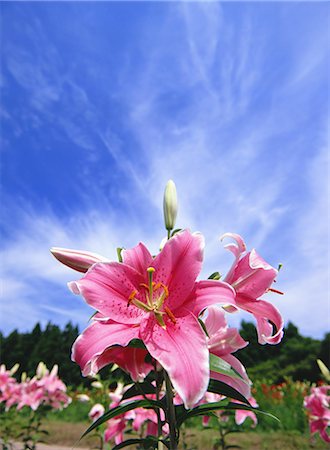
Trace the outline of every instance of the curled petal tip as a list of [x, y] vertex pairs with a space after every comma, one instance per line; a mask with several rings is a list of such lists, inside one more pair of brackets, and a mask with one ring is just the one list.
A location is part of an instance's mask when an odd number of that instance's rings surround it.
[[77, 294], [75, 295], [80, 295], [80, 293], [81, 293], [77, 282], [73, 281], [68, 283], [67, 284], [72, 293]]
[[241, 253], [245, 251], [246, 251], [246, 245], [243, 239], [240, 235], [235, 233], [227, 232], [220, 236], [220, 241], [222, 241], [226, 238], [230, 238], [235, 240], [236, 242], [236, 244], [240, 252]]

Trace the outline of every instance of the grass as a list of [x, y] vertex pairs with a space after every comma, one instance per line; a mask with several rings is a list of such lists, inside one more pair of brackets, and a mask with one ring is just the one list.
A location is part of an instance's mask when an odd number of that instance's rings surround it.
[[[324, 450], [330, 447], [318, 438], [316, 439], [314, 444], [311, 443], [308, 435], [294, 432], [263, 432], [252, 431], [234, 434], [228, 437], [228, 445], [239, 445], [245, 450]], [[76, 443], [89, 424], [88, 422], [82, 423], [70, 423], [58, 421], [47, 421], [44, 426], [50, 433], [47, 439], [47, 443], [62, 446], [60, 445], [72, 446]], [[212, 450], [213, 446], [213, 440], [215, 436], [215, 431], [207, 429], [203, 430], [192, 429], [188, 429], [186, 442], [188, 450]], [[85, 437], [78, 445], [92, 449], [99, 441], [95, 438], [89, 438]], [[182, 445], [178, 449], [183, 450]]]

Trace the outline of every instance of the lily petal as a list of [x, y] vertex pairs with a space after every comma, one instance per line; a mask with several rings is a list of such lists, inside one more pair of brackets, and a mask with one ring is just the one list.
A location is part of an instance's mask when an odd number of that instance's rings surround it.
[[221, 358], [227, 362], [241, 375], [242, 379], [234, 378], [217, 372], [211, 371], [210, 373], [210, 377], [223, 382], [234, 388], [242, 394], [245, 398], [249, 398], [251, 395], [251, 382], [248, 377], [246, 371], [244, 367], [238, 359], [232, 355], [222, 355]]
[[138, 272], [144, 276], [146, 275], [146, 271], [149, 266], [150, 268], [153, 258], [149, 251], [143, 243], [139, 243], [138, 245], [131, 249], [122, 250], [123, 263], [134, 268]]
[[[277, 308], [271, 304], [263, 300], [253, 300], [243, 295], [238, 294], [236, 298], [237, 305], [241, 308], [253, 314], [257, 321], [258, 342], [261, 344], [276, 344], [280, 342], [283, 336], [283, 331], [284, 323], [281, 315]], [[273, 335], [273, 325], [275, 326], [276, 331]]]
[[208, 347], [210, 351], [220, 357], [234, 352], [247, 346], [248, 342], [243, 339], [236, 328], [228, 328], [224, 311], [216, 306], [210, 306], [207, 310], [207, 316], [204, 320], [205, 326], [209, 337], [208, 342]]
[[97, 366], [97, 370], [99, 370], [110, 363], [115, 363], [123, 370], [130, 374], [131, 377], [134, 382], [142, 382], [151, 370], [153, 370], [153, 366], [145, 361], [148, 354], [145, 349], [128, 347], [123, 347], [116, 346], [107, 349], [94, 361], [93, 368]]
[[194, 286], [195, 281], [201, 270], [203, 257], [204, 239], [200, 233], [191, 233], [188, 229], [178, 233], [168, 241], [166, 243], [162, 251], [157, 255], [152, 264], [155, 269], [154, 278], [155, 283], [160, 282], [167, 286], [169, 292], [169, 296], [166, 303], [169, 308], [174, 311], [181, 306], [192, 290]]
[[131, 340], [139, 337], [139, 328], [129, 325], [119, 324], [112, 321], [104, 322], [95, 321], [90, 324], [76, 340], [72, 348], [72, 360], [78, 363], [84, 376], [95, 374], [101, 367], [97, 364], [97, 360], [108, 347], [116, 345], [126, 346]]
[[195, 283], [195, 286], [193, 291], [183, 306], [189, 309], [197, 316], [206, 308], [215, 304], [227, 306], [230, 305], [233, 310], [238, 310], [235, 299], [236, 294], [234, 289], [227, 283], [215, 280], [203, 280]]
[[139, 322], [140, 319], [146, 315], [146, 312], [132, 305], [128, 305], [128, 301], [133, 291], [138, 291], [140, 283], [145, 281], [137, 271], [131, 267], [121, 263], [113, 262], [109, 263], [99, 263], [94, 265], [81, 280], [67, 284], [74, 294], [81, 294], [89, 305], [101, 312], [105, 317], [109, 317], [116, 322], [130, 324]]
[[205, 334], [195, 317], [187, 311], [185, 316], [176, 318], [176, 324], [165, 318], [166, 329], [162, 328], [152, 316], [145, 322], [141, 324], [140, 331], [140, 335], [150, 354], [162, 365], [169, 375], [174, 388], [182, 399], [187, 409], [193, 407], [202, 397], [205, 393], [209, 382], [209, 353], [207, 347]]
[[258, 298], [265, 293], [267, 289], [271, 286], [278, 273], [278, 271], [270, 265], [253, 249], [253, 250], [245, 255], [238, 263], [232, 275], [232, 279], [231, 283], [237, 292], [244, 294], [253, 298]]

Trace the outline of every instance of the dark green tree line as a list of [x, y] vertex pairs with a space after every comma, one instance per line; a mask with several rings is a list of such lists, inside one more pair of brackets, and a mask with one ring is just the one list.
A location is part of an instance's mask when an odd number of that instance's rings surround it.
[[[259, 345], [257, 341], [256, 329], [253, 323], [242, 321], [240, 332], [245, 340], [249, 341], [249, 345], [235, 354], [245, 366], [251, 379], [256, 380], [266, 379], [270, 382], [276, 383], [283, 381], [284, 377], [289, 376], [297, 380], [318, 381], [321, 377], [316, 361], [318, 357], [330, 368], [330, 333], [327, 333], [322, 341], [307, 337], [301, 336], [296, 326], [290, 323], [286, 327], [283, 339], [280, 344], [274, 346], [268, 345]], [[20, 367], [16, 376], [20, 377], [22, 371], [27, 372], [28, 376], [33, 376], [39, 362], [43, 361], [50, 369], [55, 364], [59, 364], [59, 375], [66, 384], [75, 387], [83, 383], [88, 385], [88, 380], [82, 377], [79, 366], [71, 361], [71, 347], [79, 332], [78, 327], [69, 322], [62, 330], [56, 325], [48, 323], [44, 330], [38, 323], [30, 333], [21, 333], [15, 330], [6, 337], [0, 332], [1, 363], [5, 364], [7, 368], [11, 368], [15, 363], [19, 363]], [[101, 377], [109, 380], [109, 368], [101, 370]], [[122, 378], [123, 374], [118, 372], [118, 376]]]

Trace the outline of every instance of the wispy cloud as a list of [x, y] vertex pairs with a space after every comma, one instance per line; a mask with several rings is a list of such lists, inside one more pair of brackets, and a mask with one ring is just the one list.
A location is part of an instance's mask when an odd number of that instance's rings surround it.
[[[326, 148], [324, 142], [324, 123], [326, 112], [319, 99], [324, 79], [323, 70], [327, 53], [319, 43], [324, 43], [324, 35], [318, 30], [308, 29], [302, 44], [295, 37], [290, 47], [274, 40], [285, 15], [276, 17], [274, 23], [251, 5], [244, 8], [244, 14], [232, 6], [215, 2], [194, 3], [172, 3], [154, 11], [156, 23], [140, 18], [142, 25], [133, 48], [122, 46], [125, 63], [116, 70], [117, 82], [102, 84], [97, 92], [109, 107], [102, 109], [102, 102], [90, 85], [78, 75], [83, 69], [95, 82], [116, 69], [98, 56], [82, 47], [74, 63], [70, 65], [44, 28], [41, 18], [34, 17], [24, 25], [30, 49], [11, 38], [5, 48], [7, 83], [11, 76], [28, 100], [13, 111], [6, 109], [4, 114], [15, 123], [17, 135], [33, 129], [47, 129], [51, 135], [44, 142], [53, 140], [59, 145], [68, 141], [74, 150], [60, 155], [65, 161], [54, 175], [75, 188], [64, 195], [65, 211], [57, 211], [57, 199], [34, 202], [37, 192], [20, 201], [9, 196], [6, 202], [11, 218], [4, 227], [8, 239], [1, 252], [5, 290], [3, 310], [10, 314], [12, 303], [18, 307], [7, 327], [27, 327], [28, 310], [30, 323], [52, 317], [61, 323], [65, 320], [66, 302], [76, 302], [68, 317], [81, 321], [86, 309], [65, 290], [65, 283], [77, 275], [51, 258], [48, 248], [55, 245], [90, 250], [115, 258], [117, 246], [132, 246], [142, 239], [156, 252], [162, 236], [162, 192], [168, 177], [177, 183], [180, 205], [178, 225], [202, 231], [207, 238], [206, 257], [203, 276], [217, 269], [225, 273], [231, 262], [231, 255], [223, 250], [218, 237], [225, 231], [236, 231], [245, 237], [249, 247], [257, 247], [261, 254], [274, 265], [284, 261], [284, 268], [279, 278], [279, 287], [286, 291], [285, 298], [272, 296], [287, 320], [293, 320], [305, 333], [321, 336], [328, 326], [321, 318], [328, 301], [325, 295], [327, 222], [324, 218], [326, 182], [330, 177], [326, 169]], [[80, 29], [82, 42], [89, 42], [90, 36], [86, 30]], [[311, 321], [310, 307], [319, 321]]]

